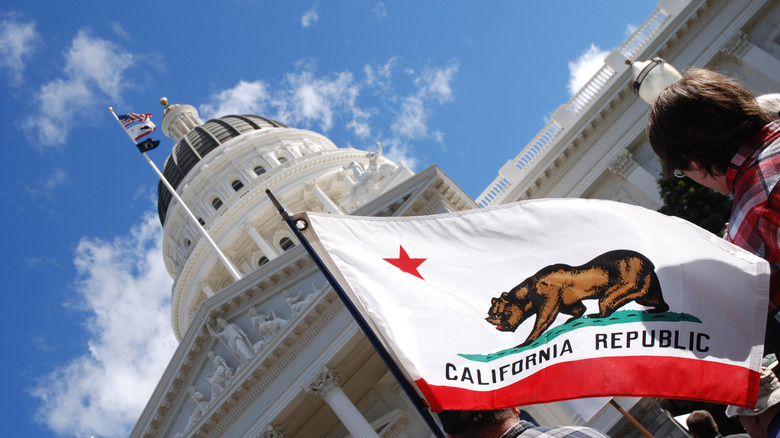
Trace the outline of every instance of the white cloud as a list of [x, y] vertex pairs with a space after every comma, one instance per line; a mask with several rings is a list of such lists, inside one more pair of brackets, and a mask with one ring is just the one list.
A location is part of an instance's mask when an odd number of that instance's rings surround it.
[[424, 137], [427, 133], [427, 127], [426, 120], [427, 116], [422, 99], [418, 96], [409, 96], [402, 100], [400, 113], [392, 125], [392, 129], [395, 134], [403, 137], [412, 138], [419, 138]]
[[[426, 138], [428, 134], [427, 120], [432, 110], [432, 103], [442, 104], [453, 99], [452, 90], [450, 84], [458, 69], [458, 63], [454, 63], [445, 68], [425, 68], [421, 74], [413, 78], [417, 89], [413, 94], [405, 97], [401, 102], [401, 110], [397, 118], [392, 124], [392, 129], [395, 134], [410, 139]], [[443, 138], [443, 133], [438, 133], [436, 137]], [[413, 74], [407, 69], [408, 74]]]
[[[320, 75], [315, 74], [316, 65], [309, 59], [297, 61], [294, 72], [287, 73], [276, 86], [261, 81], [249, 82], [242, 80], [233, 87], [213, 94], [199, 109], [206, 119], [229, 114], [259, 114], [297, 128], [308, 129], [315, 127], [325, 134], [338, 125], [347, 129], [361, 144], [373, 136], [382, 137], [389, 131], [393, 137], [384, 141], [387, 156], [394, 154], [409, 164], [418, 162], [412, 156], [411, 140], [430, 139], [443, 144], [444, 134], [439, 131], [429, 132], [428, 122], [435, 106], [453, 100], [452, 82], [458, 70], [458, 64], [454, 62], [443, 68], [424, 68], [418, 75], [414, 69], [401, 65], [403, 60], [399, 57], [392, 57], [383, 64], [363, 66], [364, 80], [358, 82], [350, 71]], [[393, 74], [402, 72], [405, 83], [394, 87]], [[402, 93], [396, 89], [405, 85], [410, 91]]]
[[42, 85], [34, 97], [37, 103], [38, 113], [27, 118], [22, 126], [35, 136], [41, 147], [65, 144], [70, 127], [74, 125], [78, 114], [82, 113], [98, 104], [98, 97], [103, 103], [108, 99], [115, 101], [119, 100], [121, 92], [126, 86], [124, 72], [134, 64], [134, 55], [108, 41], [92, 37], [82, 29], [75, 37], [69, 50], [64, 57], [66, 62], [62, 77]]
[[124, 29], [124, 28], [120, 23], [116, 22], [112, 22], [110, 25], [111, 30], [120, 38], [126, 41], [132, 41], [132, 35]]
[[46, 178], [35, 186], [26, 186], [25, 189], [32, 199], [36, 199], [42, 196], [51, 199], [55, 190], [69, 181], [68, 173], [62, 169], [55, 169], [46, 175]]
[[382, 2], [378, 2], [371, 11], [376, 15], [377, 20], [382, 20], [388, 16], [387, 13], [386, 5]]
[[110, 242], [85, 238], [78, 245], [74, 262], [79, 273], [75, 288], [78, 295], [78, 308], [88, 314], [85, 325], [90, 335], [88, 345], [89, 353], [72, 359], [66, 364], [39, 378], [36, 386], [29, 391], [42, 402], [36, 413], [36, 419], [60, 435], [114, 437], [127, 436], [153, 391], [177, 345], [170, 324], [170, 289], [172, 282], [164, 267], [161, 245], [162, 231], [155, 215], [150, 212], [144, 216], [142, 222], [131, 230], [129, 235]]
[[33, 54], [40, 42], [40, 36], [36, 29], [36, 24], [33, 22], [26, 22], [16, 21], [12, 19], [5, 19], [0, 22], [0, 67], [8, 70], [13, 84], [17, 85], [23, 82], [23, 73], [25, 69], [25, 61]]
[[210, 103], [203, 104], [199, 107], [199, 111], [205, 119], [210, 119], [232, 114], [237, 115], [248, 114], [265, 115], [268, 111], [267, 107], [269, 98], [266, 82], [260, 81], [247, 82], [242, 80], [234, 87], [217, 93], [210, 98]]
[[383, 153], [386, 157], [395, 162], [403, 162], [405, 166], [411, 169], [415, 169], [419, 164], [419, 160], [409, 149], [409, 145], [396, 138], [387, 139], [382, 141]]
[[574, 95], [584, 86], [603, 65], [604, 61], [608, 55], [610, 51], [600, 49], [597, 45], [591, 44], [590, 48], [578, 58], [574, 61], [569, 62], [569, 68], [570, 76], [567, 88], [570, 96]]
[[74, 39], [71, 48], [66, 56], [66, 65], [64, 72], [71, 80], [81, 82], [89, 86], [95, 86], [101, 91], [113, 99], [118, 99], [120, 92], [124, 87], [123, 80], [123, 72], [133, 64], [133, 55], [127, 52], [108, 41], [97, 38], [93, 38], [82, 29]]
[[317, 4], [316, 4], [304, 13], [301, 19], [302, 27], [307, 28], [315, 24], [318, 20]]
[[439, 103], [443, 103], [452, 100], [452, 91], [450, 83], [458, 69], [458, 65], [454, 64], [442, 69], [428, 69], [424, 70], [420, 77], [417, 78], [416, 82], [420, 88], [420, 93], [425, 96], [430, 96], [437, 99]]
[[333, 126], [334, 113], [338, 108], [354, 114], [356, 99], [359, 94], [359, 89], [351, 73], [344, 72], [326, 77], [318, 78], [310, 71], [299, 72], [286, 75], [286, 82], [291, 89], [291, 95], [285, 104], [292, 104], [288, 108], [289, 120], [305, 122], [317, 121], [323, 131], [328, 132]]

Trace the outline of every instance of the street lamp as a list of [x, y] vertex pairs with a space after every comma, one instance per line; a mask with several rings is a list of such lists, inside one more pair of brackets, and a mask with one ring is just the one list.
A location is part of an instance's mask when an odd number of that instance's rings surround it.
[[634, 92], [641, 98], [652, 106], [658, 96], [665, 88], [681, 79], [682, 75], [670, 64], [661, 58], [656, 57], [651, 60], [638, 62], [632, 62], [626, 59], [626, 64], [630, 64], [632, 71], [634, 80], [633, 85]]

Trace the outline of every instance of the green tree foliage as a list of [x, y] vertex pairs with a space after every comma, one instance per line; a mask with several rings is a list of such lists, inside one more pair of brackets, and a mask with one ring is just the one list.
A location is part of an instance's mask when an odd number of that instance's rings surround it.
[[723, 195], [715, 191], [700, 185], [687, 178], [670, 178], [658, 180], [658, 184], [664, 204], [658, 211], [664, 214], [676, 216], [687, 220], [717, 235], [722, 235], [725, 229], [725, 225], [730, 215], [732, 201], [731, 197]]

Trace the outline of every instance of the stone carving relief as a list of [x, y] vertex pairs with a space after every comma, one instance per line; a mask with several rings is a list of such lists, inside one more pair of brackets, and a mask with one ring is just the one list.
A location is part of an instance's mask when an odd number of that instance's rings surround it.
[[740, 63], [741, 59], [753, 44], [747, 39], [748, 35], [741, 31], [738, 31], [735, 35], [730, 38], [720, 49], [721, 52], [738, 63]]
[[208, 403], [203, 395], [194, 387], [190, 387], [188, 391], [191, 397], [195, 403], [195, 407], [191, 413], [185, 430], [191, 429], [203, 416], [207, 412], [208, 408]]
[[228, 323], [222, 318], [218, 316], [217, 321], [217, 331], [216, 332], [209, 328], [211, 334], [221, 340], [236, 358], [243, 362], [250, 360], [254, 354], [254, 350], [251, 342], [246, 334], [241, 328], [234, 324]]
[[253, 327], [256, 329], [260, 340], [253, 345], [254, 351], [257, 352], [266, 344], [272, 340], [274, 335], [280, 331], [284, 326], [286, 324], [287, 320], [277, 317], [273, 309], [269, 307], [267, 314], [261, 314], [256, 308], [251, 308], [247, 311], [252, 317], [251, 319]]
[[638, 163], [634, 159], [631, 153], [627, 149], [622, 149], [618, 154], [607, 166], [608, 170], [615, 174], [625, 178], [637, 167]]
[[383, 185], [382, 182], [391, 175], [397, 169], [397, 165], [389, 163], [385, 163], [379, 166], [378, 162], [382, 152], [381, 144], [376, 152], [370, 152], [365, 155], [369, 160], [368, 168], [361, 163], [353, 162], [343, 167], [346, 170], [351, 170], [356, 183], [351, 188], [348, 194], [346, 195], [341, 207], [351, 212], [370, 199], [373, 194]]
[[282, 430], [269, 425], [263, 432], [259, 434], [257, 438], [283, 438], [286, 436]]
[[309, 393], [313, 393], [324, 399], [335, 389], [340, 387], [339, 382], [340, 375], [324, 366], [319, 374], [314, 377], [304, 388], [305, 392]]
[[211, 351], [208, 354], [209, 359], [211, 360], [214, 371], [206, 377], [209, 381], [212, 393], [211, 400], [215, 400], [216, 396], [225, 389], [234, 374], [234, 370], [228, 365], [225, 359]]
[[300, 292], [296, 295], [292, 295], [289, 290], [285, 290], [283, 294], [287, 302], [291, 309], [292, 315], [294, 317], [301, 312], [302, 309], [313, 300], [315, 295], [314, 293], [310, 294], [304, 298], [302, 298], [302, 293]]

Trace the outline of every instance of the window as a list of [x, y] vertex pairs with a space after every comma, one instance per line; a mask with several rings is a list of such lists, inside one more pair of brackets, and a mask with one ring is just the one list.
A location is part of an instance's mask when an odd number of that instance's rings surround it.
[[243, 183], [239, 180], [236, 180], [232, 182], [231, 185], [235, 192], [236, 191], [237, 191], [244, 187]]
[[280, 164], [283, 164], [287, 162], [287, 158], [282, 156], [278, 157], [278, 160]]
[[212, 205], [215, 210], [218, 210], [223, 204], [223, 202], [218, 198], [214, 198], [212, 201]]
[[262, 266], [270, 261], [267, 257], [263, 256], [261, 256], [258, 260], [258, 266]]
[[295, 245], [290, 238], [286, 237], [283, 237], [279, 242], [279, 244], [282, 250], [285, 251], [295, 246]]
[[185, 238], [184, 241], [185, 247], [189, 247], [191, 244], [191, 243], [190, 239]]
[[260, 166], [256, 166], [254, 169], [255, 174], [258, 176], [264, 174], [266, 171], [264, 167]]
[[197, 220], [199, 224], [203, 226], [204, 224], [205, 226], [205, 222], [202, 218], [198, 217]]

